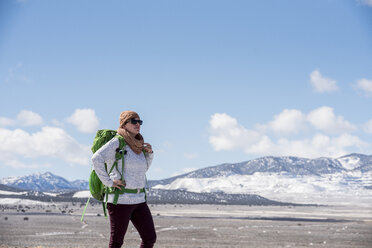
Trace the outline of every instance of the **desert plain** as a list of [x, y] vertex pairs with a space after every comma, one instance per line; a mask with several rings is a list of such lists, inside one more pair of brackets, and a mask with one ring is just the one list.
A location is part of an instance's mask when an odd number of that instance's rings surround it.
[[[159, 205], [149, 204], [155, 223], [157, 234], [157, 241], [155, 247], [173, 248], [224, 247], [244, 248], [251, 247], [257, 248], [272, 247], [329, 247], [333, 248], [366, 247], [372, 247], [372, 209], [368, 206], [256, 206], [234, 205], [190, 205], [168, 204]], [[45, 203], [41, 205], [36, 204], [22, 205], [1, 205], [0, 214], [0, 248], [77, 248], [108, 247], [109, 235], [109, 219], [103, 216], [102, 206], [98, 204], [88, 206], [84, 220], [80, 220], [85, 204], [75, 203]], [[130, 223], [123, 247], [139, 247], [140, 237], [134, 228]]]

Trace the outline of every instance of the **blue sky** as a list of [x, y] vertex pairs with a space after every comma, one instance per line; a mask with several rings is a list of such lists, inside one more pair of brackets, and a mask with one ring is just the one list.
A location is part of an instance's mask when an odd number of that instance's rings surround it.
[[372, 0], [254, 1], [72, 1], [4, 0], [0, 5], [0, 178], [49, 171], [70, 180], [87, 179], [90, 171], [90, 147], [97, 129], [117, 129], [119, 112], [130, 109], [138, 112], [144, 121], [141, 132], [147, 142], [151, 143], [156, 155], [148, 175], [148, 179], [161, 179], [192, 170], [224, 163], [240, 162], [267, 155], [284, 156], [290, 155], [313, 158], [322, 156], [337, 157], [354, 152], [372, 154]]

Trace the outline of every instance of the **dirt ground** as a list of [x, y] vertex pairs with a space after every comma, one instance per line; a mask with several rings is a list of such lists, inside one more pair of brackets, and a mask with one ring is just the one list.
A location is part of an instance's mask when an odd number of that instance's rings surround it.
[[[208, 247], [231, 247], [242, 248], [253, 247], [257, 248], [270, 247], [372, 247], [372, 212], [371, 208], [350, 207], [280, 207], [197, 205], [150, 205], [157, 231], [157, 242], [155, 247], [189, 248]], [[9, 207], [1, 206], [0, 219], [0, 248], [42, 248], [47, 247], [70, 248], [107, 247], [109, 238], [109, 220], [99, 215], [103, 213], [100, 205], [89, 206], [83, 222], [80, 221], [83, 206], [75, 206], [68, 203], [63, 204], [44, 206], [17, 206]], [[139, 247], [140, 238], [131, 224], [125, 237], [124, 247]]]

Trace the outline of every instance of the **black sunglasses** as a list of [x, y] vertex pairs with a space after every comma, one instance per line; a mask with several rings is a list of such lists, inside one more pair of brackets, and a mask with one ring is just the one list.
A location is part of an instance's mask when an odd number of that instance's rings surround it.
[[131, 124], [136, 125], [138, 122], [141, 126], [143, 123], [143, 121], [141, 120], [132, 119], [130, 120]]

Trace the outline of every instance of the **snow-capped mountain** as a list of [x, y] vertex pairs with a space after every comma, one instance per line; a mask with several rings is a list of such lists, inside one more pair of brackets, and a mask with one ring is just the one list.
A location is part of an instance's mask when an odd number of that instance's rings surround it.
[[285, 175], [300, 176], [309, 176], [313, 175], [317, 176], [348, 172], [367, 172], [372, 170], [372, 155], [351, 154], [336, 159], [328, 158], [319, 158], [313, 159], [294, 157], [277, 157], [269, 156], [243, 162], [239, 163], [227, 163], [215, 166], [207, 167], [177, 176], [161, 180], [151, 181], [151, 185], [158, 184], [167, 184], [176, 180], [179, 178], [212, 178], [225, 177], [233, 175], [252, 175], [256, 173], [273, 173]]
[[88, 189], [89, 189], [89, 182], [85, 180], [75, 180], [71, 182], [72, 187], [75, 189], [83, 190]]
[[327, 158], [310, 159], [295, 157], [264, 157], [236, 164], [224, 164], [201, 169], [178, 176], [162, 180], [152, 181], [149, 183], [154, 189], [175, 190], [182, 190], [192, 192], [204, 193], [209, 192], [222, 192], [230, 194], [255, 194], [275, 200], [302, 203], [320, 203], [324, 204], [335, 203], [368, 203], [372, 202], [372, 156], [357, 154], [352, 154], [335, 159]]
[[15, 177], [11, 177], [3, 178], [0, 183], [5, 185], [19, 188], [29, 190], [50, 192], [55, 191], [77, 190], [88, 189], [88, 181], [78, 180], [70, 182], [62, 177], [53, 174], [48, 172], [42, 174], [40, 173], [30, 175]]

